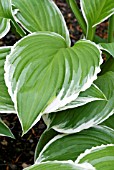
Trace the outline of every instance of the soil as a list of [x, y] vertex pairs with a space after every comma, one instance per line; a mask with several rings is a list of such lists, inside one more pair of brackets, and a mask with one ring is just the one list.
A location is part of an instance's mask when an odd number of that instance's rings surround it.
[[[18, 119], [16, 115], [14, 114], [1, 114], [0, 116], [8, 126], [9, 126], [13, 133], [16, 139], [14, 140], [10, 138], [4, 137], [0, 137], [0, 170], [21, 170], [26, 167], [33, 164], [34, 162], [34, 153], [36, 145], [41, 135], [46, 128], [45, 123], [44, 125], [43, 120], [40, 120], [27, 134], [22, 137], [21, 138], [21, 133], [22, 133], [20, 124]], [[62, 12], [64, 16], [69, 30], [72, 43], [72, 45], [78, 40], [79, 40], [82, 34], [82, 31], [69, 7], [68, 6], [65, 1], [66, 0], [55, 0], [56, 3]], [[11, 32], [9, 32], [4, 38], [0, 40], [0, 46], [10, 46], [14, 44], [20, 37]], [[101, 25], [97, 27], [97, 34], [105, 38], [107, 37], [107, 33], [106, 31], [108, 24], [107, 20], [105, 23], [99, 24]]]

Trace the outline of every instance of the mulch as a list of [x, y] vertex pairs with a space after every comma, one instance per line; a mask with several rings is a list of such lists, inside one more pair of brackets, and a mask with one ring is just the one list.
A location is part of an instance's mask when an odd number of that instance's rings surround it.
[[[43, 132], [46, 128], [45, 123], [44, 125], [43, 120], [40, 120], [27, 134], [22, 137], [21, 138], [21, 133], [22, 133], [20, 124], [18, 119], [16, 115], [14, 114], [1, 114], [0, 116], [8, 126], [9, 126], [13, 133], [16, 139], [15, 140], [10, 138], [4, 137], [0, 137], [0, 170], [21, 170], [26, 167], [33, 164], [34, 162], [34, 154], [35, 148], [40, 137]], [[61, 10], [65, 18], [67, 25], [69, 29], [72, 45], [78, 40], [79, 40], [82, 35], [82, 31], [69, 7], [68, 6], [65, 2], [65, 0], [55, 0], [56, 3]], [[4, 38], [0, 40], [0, 46], [10, 46], [14, 44], [20, 37], [11, 32], [9, 32]], [[105, 38], [107, 37], [107, 33], [106, 30], [108, 25], [107, 21], [99, 25], [97, 28], [97, 34]]]

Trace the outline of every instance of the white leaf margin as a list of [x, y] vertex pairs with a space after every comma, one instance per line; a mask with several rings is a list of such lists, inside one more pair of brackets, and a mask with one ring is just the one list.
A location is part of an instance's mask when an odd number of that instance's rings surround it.
[[[22, 137], [25, 133], [23, 127], [22, 121], [19, 116], [18, 114], [17, 103], [17, 95], [18, 83], [20, 82], [17, 82], [17, 85], [13, 95], [12, 90], [11, 79], [12, 77], [10, 75], [10, 64], [8, 60], [9, 60], [10, 56], [14, 52], [15, 48], [20, 42], [28, 37], [30, 37], [34, 35], [43, 34], [45, 33], [47, 35], [58, 36], [60, 37], [66, 42], [64, 37], [63, 37], [59, 34], [52, 32], [46, 31], [48, 32], [44, 31], [46, 32], [39, 31], [39, 32], [32, 33], [24, 37], [14, 44], [15, 45], [11, 47], [11, 51], [9, 55], [7, 55], [4, 67], [5, 72], [4, 77], [7, 88], [8, 86], [8, 91], [10, 95], [12, 100], [14, 103], [14, 107], [16, 111], [15, 112], [17, 115], [19, 119], [22, 129], [23, 132]], [[72, 95], [71, 98], [73, 100], [68, 101], [70, 102], [75, 99], [73, 98], [75, 97], [76, 99], [81, 91], [85, 91], [87, 89], [92, 85], [93, 81], [97, 79], [97, 74], [101, 71], [100, 66], [103, 63], [102, 54], [102, 52], [99, 46], [100, 45], [98, 45], [93, 42], [89, 40], [84, 39], [80, 41], [85, 41], [91, 44], [97, 48], [99, 52], [99, 54], [98, 58], [100, 59], [99, 62], [99, 66], [97, 67], [96, 67], [94, 75], [91, 79], [91, 80], [86, 83], [85, 84], [77, 95], [74, 96], [74, 93], [72, 98]], [[61, 91], [62, 93], [63, 89], [61, 89], [58, 95], [49, 106], [47, 106], [45, 110], [38, 115], [36, 119], [31, 126], [26, 132], [26, 133], [41, 119], [42, 115], [51, 113], [52, 112], [57, 112], [57, 108], [56, 110], [49, 110], [49, 109], [51, 105], [51, 109], [55, 104], [55, 103], [60, 102], [61, 95]], [[23, 50], [23, 47], [21, 47], [21, 50]], [[66, 106], [66, 101], [65, 104]], [[56, 129], [55, 127], [54, 129]]]

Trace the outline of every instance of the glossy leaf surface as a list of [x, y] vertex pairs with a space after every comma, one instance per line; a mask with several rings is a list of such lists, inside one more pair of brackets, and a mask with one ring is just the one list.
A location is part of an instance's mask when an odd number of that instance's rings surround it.
[[97, 74], [100, 70], [100, 65], [102, 62], [99, 49], [93, 44], [89, 41], [82, 40], [76, 43], [73, 47], [69, 48], [67, 46], [65, 39], [59, 35], [54, 33], [44, 32], [38, 32], [30, 35], [15, 44], [11, 51], [11, 53], [7, 59], [5, 66], [6, 73], [5, 77], [6, 83], [9, 89], [10, 94], [15, 104], [15, 107], [18, 113], [24, 132], [27, 132], [40, 118], [42, 114], [47, 113], [53, 112], [69, 103], [77, 98], [80, 92], [85, 90], [90, 87], [92, 83], [96, 78]]
[[7, 127], [1, 119], [0, 120], [0, 136], [7, 136], [13, 138], [15, 137], [13, 135], [8, 127], [8, 125]]
[[9, 32], [10, 28], [10, 20], [9, 19], [1, 18], [0, 19], [0, 39], [3, 37]]
[[12, 0], [13, 3], [18, 10], [19, 8], [19, 10], [16, 16], [19, 21], [24, 27], [26, 29], [30, 32], [45, 31], [55, 32], [61, 35], [66, 39], [67, 43], [67, 44], [71, 44], [70, 43], [69, 33], [63, 16], [62, 15], [62, 14], [58, 8], [52, 0], [22, 0]]
[[95, 82], [96, 85], [103, 91], [107, 98], [107, 101], [94, 101], [83, 106], [76, 108], [68, 110], [50, 114], [44, 117], [45, 123], [47, 123], [47, 126], [52, 128], [58, 131], [58, 132], [69, 133], [73, 133], [78, 132], [84, 129], [86, 129], [95, 125], [99, 124], [105, 120], [114, 113], [114, 74], [113, 72], [109, 72], [101, 76], [99, 76], [97, 80]]
[[9, 47], [1, 47], [0, 50], [0, 112], [3, 113], [13, 113], [15, 112], [14, 109], [13, 103], [10, 96], [9, 96], [7, 87], [6, 86], [4, 80], [4, 65], [6, 58], [6, 54], [7, 56], [10, 52], [11, 48]]
[[9, 19], [12, 18], [12, 12], [11, 9], [12, 11], [11, 6], [11, 0], [0, 0], [0, 17]]
[[101, 146], [94, 148], [93, 148], [90, 150], [86, 150], [85, 153], [80, 155], [76, 161], [77, 162], [82, 163], [87, 162], [93, 165], [96, 169], [97, 170], [113, 170], [114, 168], [114, 145], [103, 145], [105, 146]]
[[52, 161], [54, 162], [47, 162], [39, 164], [36, 164], [30, 167], [23, 169], [26, 170], [95, 170], [90, 164], [80, 165], [76, 164], [71, 161], [64, 162], [66, 161], [63, 162], [61, 161], [62, 162], [56, 161]]
[[114, 143], [114, 130], [111, 129], [106, 127], [101, 126], [98, 126], [85, 130], [79, 133], [70, 135], [59, 135], [50, 140], [44, 147], [36, 161], [37, 163], [41, 162], [57, 160], [61, 161], [64, 160], [69, 160], [75, 161], [79, 155], [85, 151], [86, 149], [90, 149], [94, 146], [99, 146], [103, 144], [109, 144]]
[[81, 6], [83, 15], [86, 21], [88, 26], [92, 26], [93, 28], [96, 24], [97, 25], [105, 20], [110, 16], [114, 14], [114, 1], [112, 0], [81, 0]]

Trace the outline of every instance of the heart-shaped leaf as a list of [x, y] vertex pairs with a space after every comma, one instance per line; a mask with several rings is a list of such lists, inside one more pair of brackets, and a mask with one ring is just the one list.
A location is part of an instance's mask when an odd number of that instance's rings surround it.
[[64, 111], [62, 111], [58, 113], [52, 113], [43, 117], [47, 126], [54, 129], [59, 132], [66, 133], [75, 133], [93, 126], [99, 124], [105, 120], [114, 113], [114, 74], [113, 72], [109, 72], [101, 76], [99, 76], [97, 80], [95, 82], [96, 85], [103, 91], [107, 98], [107, 101], [94, 101], [83, 106], [76, 108]]
[[[104, 126], [98, 126], [94, 127], [76, 134], [66, 135], [59, 135], [50, 140], [44, 147], [40, 153], [36, 161], [36, 163], [48, 161], [59, 160], [57, 161], [70, 160], [75, 161], [77, 157], [87, 149], [91, 149], [94, 146], [99, 146], [103, 144], [114, 144], [114, 130]], [[44, 141], [41, 140], [39, 144]], [[36, 153], [38, 149], [37, 147]], [[61, 147], [62, 146], [64, 147]]]
[[100, 46], [101, 44], [101, 49], [107, 52], [113, 57], [114, 57], [114, 42], [112, 43], [101, 43]]
[[14, 106], [12, 105], [14, 105], [11, 99], [11, 98], [8, 93], [8, 90], [5, 84], [4, 79], [4, 65], [6, 58], [6, 54], [7, 56], [10, 52], [11, 48], [9, 47], [1, 47], [0, 50], [0, 113], [15, 113]]
[[95, 167], [96, 169], [97, 170], [113, 170], [114, 168], [114, 145], [112, 144], [113, 145], [109, 144], [111, 145], [104, 145], [93, 148], [89, 150], [86, 150], [85, 153], [81, 154], [76, 161], [76, 163], [85, 163], [83, 162], [89, 163]]
[[15, 104], [15, 107], [18, 113], [22, 126], [24, 132], [27, 132], [41, 117], [45, 113], [49, 113], [55, 111], [59, 108], [64, 106], [77, 98], [80, 92], [85, 90], [90, 87], [92, 83], [96, 78], [97, 74], [100, 70], [100, 64], [102, 63], [102, 59], [98, 47], [94, 44], [89, 41], [83, 40], [76, 43], [73, 47], [69, 48], [66, 43], [65, 39], [59, 35], [55, 33], [43, 32], [39, 32], [30, 35], [20, 41], [14, 45], [9, 56], [6, 61], [5, 67], [6, 73], [5, 77], [6, 83], [9, 89], [10, 94]]
[[10, 20], [9, 19], [1, 18], [0, 19], [0, 39], [3, 37], [9, 32], [10, 28]]
[[19, 8], [18, 14], [17, 12], [16, 16], [18, 20], [23, 26], [27, 31], [31, 32], [44, 31], [48, 31], [55, 32], [61, 35], [65, 38], [68, 45], [70, 44], [70, 42], [69, 33], [63, 16], [58, 8], [52, 0], [22, 0], [12, 0], [13, 3], [18, 10]]
[[1, 119], [0, 120], [0, 136], [7, 136], [13, 138], [15, 137], [13, 135], [8, 127], [8, 125], [7, 127]]
[[26, 168], [23, 170], [59, 170], [57, 169], [62, 170], [95, 170], [95, 168], [91, 165], [87, 163], [83, 164], [75, 164], [74, 162], [70, 161], [51, 161], [53, 162], [49, 161], [51, 162], [40, 163], [42, 164], [36, 164], [32, 166]]

